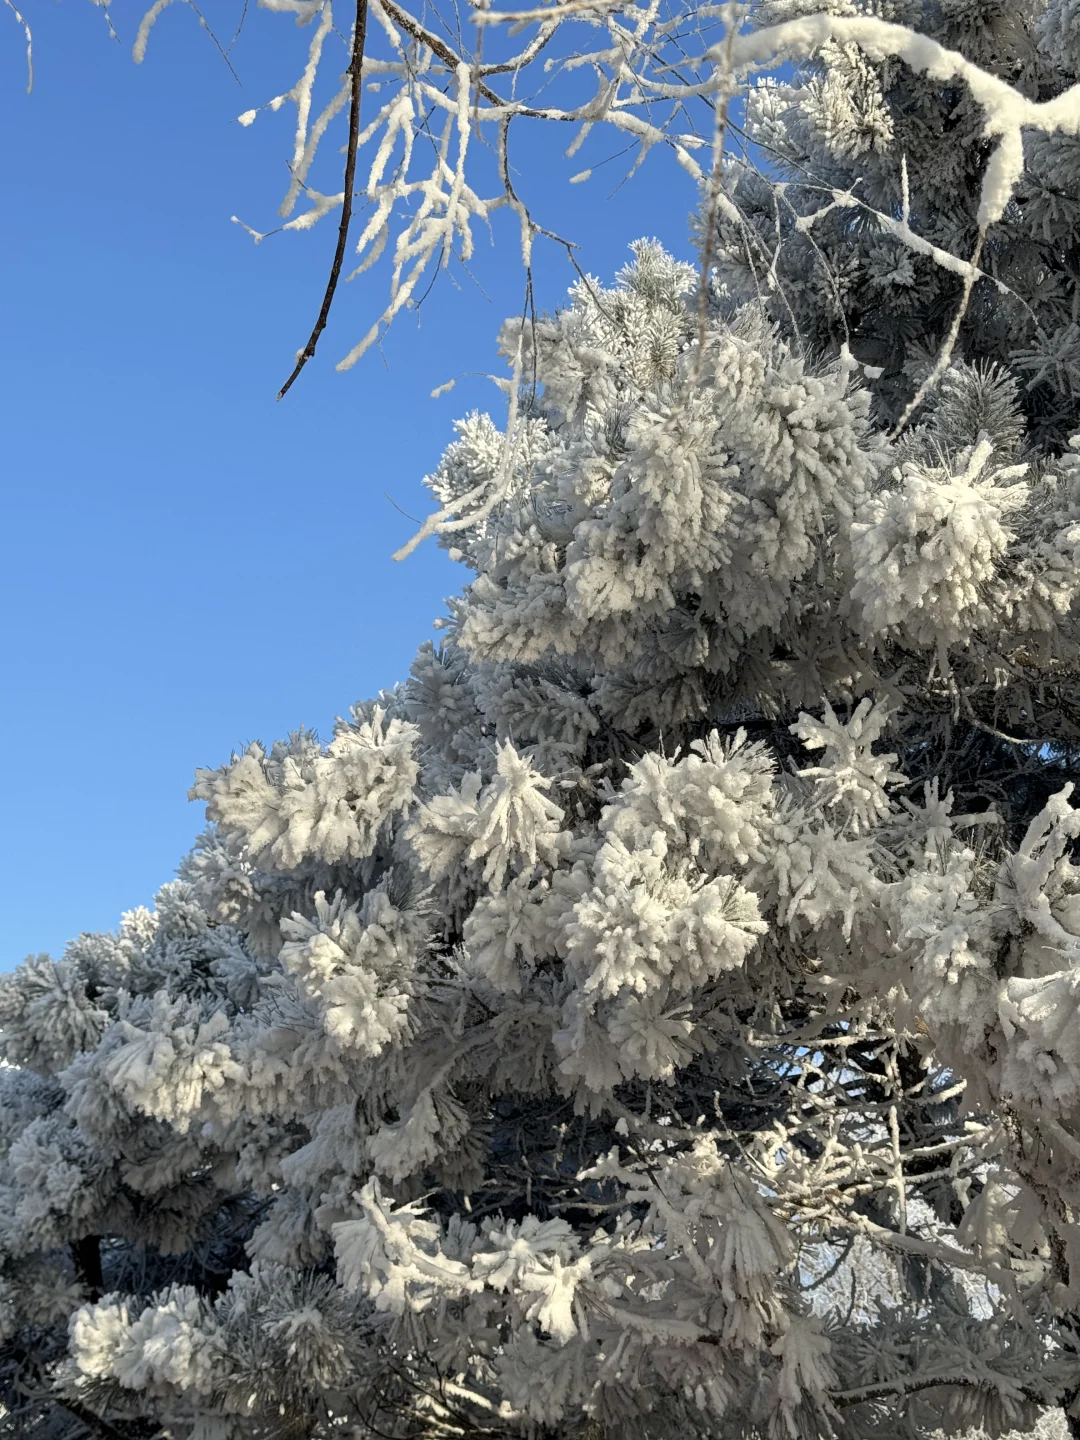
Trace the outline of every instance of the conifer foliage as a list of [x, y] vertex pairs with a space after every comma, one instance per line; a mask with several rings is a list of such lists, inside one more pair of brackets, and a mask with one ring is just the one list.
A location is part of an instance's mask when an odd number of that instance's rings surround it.
[[[5, 1437], [193, 1440], [750, 1437], [866, 1440], [1033, 1429], [1047, 1411], [1080, 1433], [1080, 852], [1080, 418], [1069, 347], [1078, 301], [1074, 139], [1034, 135], [1026, 180], [989, 236], [953, 357], [908, 424], [896, 423], [948, 337], [959, 280], [887, 231], [895, 206], [963, 255], [988, 153], [962, 100], [889, 58], [833, 45], [789, 80], [757, 87], [746, 125], [800, 180], [730, 170], [706, 315], [695, 270], [643, 242], [612, 288], [584, 279], [554, 318], [503, 328], [514, 377], [508, 425], [469, 415], [431, 478], [441, 540], [471, 577], [404, 684], [353, 708], [327, 744], [304, 731], [196, 775], [209, 826], [150, 910], [25, 964], [0, 984], [0, 1331]], [[1044, 95], [1064, 90], [1080, 69], [1080, 10], [1069, 0], [1036, 9], [976, 0], [896, 0], [889, 12]], [[814, 185], [833, 191], [831, 214], [807, 223]]]

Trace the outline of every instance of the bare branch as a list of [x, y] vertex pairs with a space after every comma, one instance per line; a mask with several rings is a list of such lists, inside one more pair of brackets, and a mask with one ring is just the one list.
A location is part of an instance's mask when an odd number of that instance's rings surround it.
[[350, 68], [351, 84], [348, 144], [346, 158], [342, 207], [335, 252], [325, 293], [314, 328], [290, 375], [278, 393], [277, 399], [281, 400], [291, 387], [308, 361], [314, 356], [318, 342], [327, 323], [339, 281], [345, 253], [352, 214], [358, 144], [368, 0], [357, 0]]

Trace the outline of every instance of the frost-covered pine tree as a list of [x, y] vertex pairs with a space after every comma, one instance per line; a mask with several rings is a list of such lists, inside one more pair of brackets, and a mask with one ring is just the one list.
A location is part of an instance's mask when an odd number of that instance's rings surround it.
[[[965, 307], [953, 354], [981, 370], [982, 382], [966, 401], [971, 414], [1002, 425], [1009, 408], [999, 386], [1011, 376], [1032, 442], [1061, 449], [1080, 422], [1080, 314], [1077, 237], [1080, 214], [1080, 135], [1030, 127], [1023, 135], [1023, 174], [999, 222], [980, 231], [980, 194], [994, 140], [987, 134], [985, 101], [959, 73], [944, 83], [890, 55], [877, 59], [855, 41], [830, 40], [790, 76], [764, 76], [748, 90], [744, 154], [727, 157], [732, 209], [721, 215], [718, 255], [733, 294], [763, 300], [775, 321], [810, 349], [848, 344], [857, 359], [882, 373], [871, 381], [880, 420], [895, 422], [937, 359], [961, 309], [965, 262], [973, 261], [980, 276]], [[1070, 0], [881, 0], [865, 7], [849, 0], [763, 0], [760, 19], [774, 25], [823, 10], [840, 18], [868, 12], [932, 39], [1031, 101], [1046, 102], [1080, 79], [1080, 9]]]
[[[440, 540], [471, 576], [405, 683], [340, 719], [329, 744], [304, 731], [196, 775], [209, 826], [151, 910], [24, 966], [0, 984], [3, 1156], [0, 1168], [1, 1435], [31, 1439], [316, 1440], [469, 1436], [556, 1440], [916, 1437], [1080, 1425], [1080, 813], [1073, 800], [1080, 732], [1080, 444], [1068, 371], [1031, 378], [1029, 332], [1001, 330], [976, 285], [952, 362], [910, 423], [893, 433], [957, 296], [923, 276], [883, 338], [900, 349], [880, 374], [801, 266], [818, 226], [781, 225], [772, 287], [752, 294], [725, 229], [707, 313], [693, 269], [642, 243], [612, 289], [583, 280], [553, 319], [503, 329], [512, 375], [507, 425], [470, 415], [432, 478]], [[1013, 76], [1062, 66], [1070, 6], [987, 27], [974, 0], [957, 45], [999, 36], [993, 62]], [[817, 70], [796, 81], [769, 124], [810, 151], [847, 83], [872, 84], [855, 63], [836, 83]], [[1076, 232], [1065, 219], [1040, 254], [1048, 293], [1072, 304]], [[860, 219], [850, 233], [852, 294], [865, 294], [880, 235]], [[1001, 227], [1035, 230], [1038, 204], [1020, 187]], [[898, 126], [915, 103], [898, 78], [878, 106]], [[908, 158], [910, 196], [934, 185], [926, 150]], [[750, 179], [729, 172], [730, 226]], [[838, 272], [844, 230], [820, 262]], [[803, 198], [774, 174], [776, 202]]]

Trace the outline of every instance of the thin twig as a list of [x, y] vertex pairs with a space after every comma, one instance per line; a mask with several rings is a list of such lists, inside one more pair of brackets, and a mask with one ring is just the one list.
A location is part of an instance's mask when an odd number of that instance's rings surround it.
[[230, 54], [241, 34], [247, 17], [249, 5], [249, 0], [244, 0], [241, 15], [236, 29], [225, 51], [226, 57]]
[[[386, 0], [382, 7], [390, 19], [420, 44], [427, 48], [451, 70], [456, 70], [462, 59], [444, 42], [391, 0]], [[494, 106], [502, 107], [504, 103], [501, 97], [482, 81], [478, 73], [474, 78], [475, 90]]]
[[1034, 740], [1013, 736], [982, 721], [977, 717], [965, 690], [956, 686], [956, 691], [967, 712], [971, 723], [979, 730], [1011, 745], [1020, 746], [1030, 746], [1038, 743]]
[[27, 94], [32, 93], [34, 80], [32, 34], [28, 23], [20, 11], [13, 2], [13, 0], [5, 0], [5, 2], [23, 28], [27, 44], [27, 63], [28, 77]]
[[[392, 21], [419, 43], [425, 46], [450, 69], [456, 69], [463, 60], [447, 44], [418, 22], [392, 0], [382, 0], [382, 8]], [[470, 65], [470, 72], [476, 91], [498, 112], [507, 112], [510, 102], [504, 100], [485, 81], [481, 76], [508, 72], [510, 64], [493, 64], [477, 68]], [[580, 124], [580, 117], [574, 112], [553, 111], [514, 104], [510, 117], [546, 119], [567, 123]], [[527, 52], [523, 52], [524, 60], [532, 60], [547, 43], [550, 36], [537, 39]], [[473, 110], [483, 118], [487, 118], [487, 112]]]
[[349, 135], [346, 159], [342, 211], [333, 263], [319, 314], [309, 340], [297, 359], [294, 369], [276, 397], [280, 401], [289, 390], [306, 364], [314, 355], [319, 340], [326, 325], [339, 281], [347, 244], [353, 206], [353, 195], [360, 128], [360, 111], [367, 14], [367, 0], [357, 0], [350, 68], [351, 86]]
[[915, 412], [919, 409], [945, 372], [950, 364], [963, 322], [967, 314], [975, 282], [982, 275], [979, 267], [986, 234], [986, 226], [979, 229], [976, 245], [964, 277], [961, 297], [948, 332], [933, 366], [916, 391], [888, 436], [890, 441], [895, 440], [902, 432]]
[[731, 97], [732, 57], [737, 28], [734, 4], [728, 6], [726, 15], [727, 33], [722, 65], [723, 82], [721, 103], [716, 118], [713, 146], [713, 162], [708, 182], [704, 212], [705, 231], [701, 261], [698, 302], [698, 346], [695, 361], [695, 376], [699, 379], [704, 356], [710, 288], [710, 276], [716, 237], [717, 213], [723, 182], [723, 160]]
[[384, 496], [395, 509], [411, 522], [418, 525], [423, 523], [416, 518], [412, 516], [407, 512], [384, 490]]

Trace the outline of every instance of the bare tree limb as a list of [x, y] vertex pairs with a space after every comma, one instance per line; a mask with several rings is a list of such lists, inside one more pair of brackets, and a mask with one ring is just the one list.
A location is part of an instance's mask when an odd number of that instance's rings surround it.
[[281, 400], [289, 390], [306, 364], [314, 355], [319, 339], [326, 326], [339, 281], [344, 259], [353, 207], [353, 196], [359, 136], [363, 62], [366, 36], [367, 0], [357, 0], [350, 67], [351, 89], [349, 131], [344, 180], [344, 192], [335, 253], [323, 301], [313, 330], [290, 375], [278, 393], [277, 399]]

